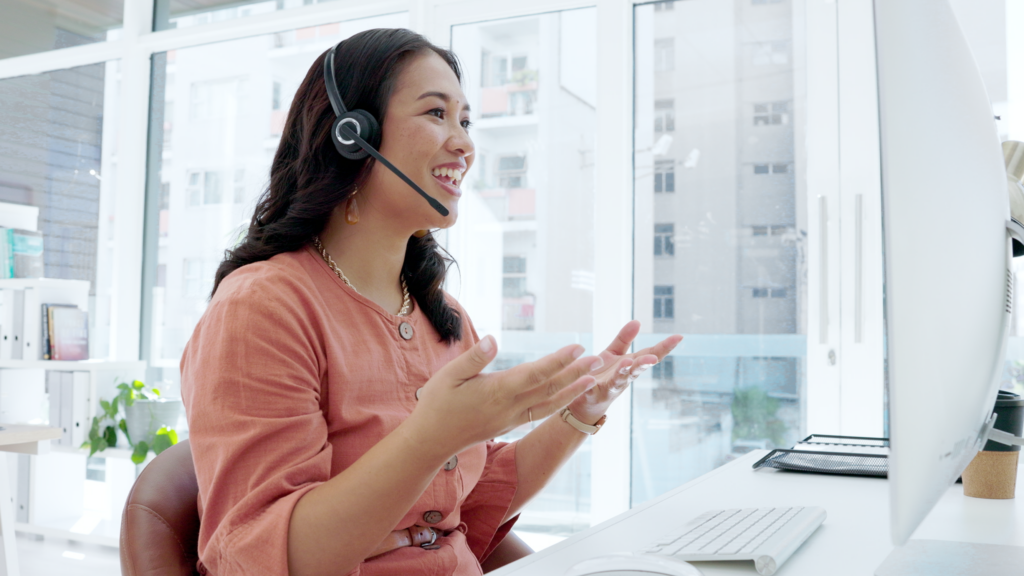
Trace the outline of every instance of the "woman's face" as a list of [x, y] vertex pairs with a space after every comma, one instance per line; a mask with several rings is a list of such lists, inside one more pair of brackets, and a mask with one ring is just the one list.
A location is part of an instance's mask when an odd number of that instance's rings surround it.
[[440, 56], [430, 51], [410, 57], [397, 78], [382, 127], [381, 154], [430, 195], [449, 210], [448, 217], [442, 216], [411, 188], [381, 163], [375, 163], [365, 186], [371, 194], [368, 209], [380, 211], [396, 224], [412, 230], [449, 227], [456, 222], [462, 183], [475, 158], [473, 144], [468, 134], [469, 110], [466, 97], [455, 74]]

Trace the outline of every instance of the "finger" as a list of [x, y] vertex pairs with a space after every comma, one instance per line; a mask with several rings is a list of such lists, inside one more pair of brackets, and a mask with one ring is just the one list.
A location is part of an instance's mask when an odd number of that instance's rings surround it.
[[599, 357], [591, 356], [579, 359], [542, 383], [530, 389], [523, 392], [518, 396], [517, 400], [525, 405], [530, 406], [543, 402], [559, 393], [563, 389], [576, 381], [581, 377], [593, 371], [595, 365], [604, 363]]
[[640, 326], [640, 322], [636, 320], [631, 320], [625, 324], [611, 344], [604, 351], [616, 355], [622, 355], [627, 353], [633, 341], [639, 333]]
[[[530, 408], [534, 422], [547, 417], [561, 410], [577, 397], [585, 393], [596, 385], [596, 381], [593, 376], [587, 375], [581, 377], [570, 384], [554, 395], [543, 401], [531, 406]], [[528, 419], [527, 410], [523, 410], [523, 418], [525, 422]]]
[[657, 356], [650, 354], [646, 354], [635, 359], [628, 376], [628, 383], [631, 383], [637, 379], [647, 370], [654, 366], [658, 361]]
[[576, 343], [565, 347], [536, 361], [527, 363], [521, 364], [509, 370], [510, 375], [514, 376], [520, 384], [519, 392], [532, 389], [546, 382], [552, 377], [569, 366], [583, 354], [584, 348]]
[[636, 353], [636, 355], [652, 354], [656, 356], [660, 362], [662, 360], [683, 340], [683, 335], [675, 334], [665, 339], [654, 346], [642, 350]]
[[496, 342], [492, 336], [487, 335], [471, 348], [441, 368], [438, 373], [443, 373], [448, 377], [461, 383], [478, 375], [496, 356], [497, 350]]

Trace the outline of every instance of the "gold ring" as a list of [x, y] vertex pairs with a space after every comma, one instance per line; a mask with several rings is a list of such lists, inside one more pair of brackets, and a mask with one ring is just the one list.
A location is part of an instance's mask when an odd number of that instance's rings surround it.
[[528, 413], [529, 423], [532, 423], [533, 419], [532, 418], [532, 408], [528, 408]]

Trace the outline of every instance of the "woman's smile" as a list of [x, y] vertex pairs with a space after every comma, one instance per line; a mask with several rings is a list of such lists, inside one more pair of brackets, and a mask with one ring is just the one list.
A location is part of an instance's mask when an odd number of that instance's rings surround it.
[[465, 164], [456, 162], [435, 166], [431, 172], [433, 177], [441, 186], [444, 190], [453, 196], [460, 197], [462, 193], [460, 186], [464, 174], [467, 169]]

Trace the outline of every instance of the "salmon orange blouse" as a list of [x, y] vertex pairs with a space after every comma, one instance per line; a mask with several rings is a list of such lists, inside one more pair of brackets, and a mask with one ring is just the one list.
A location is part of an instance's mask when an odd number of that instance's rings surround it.
[[[238, 268], [223, 281], [185, 348], [181, 363], [181, 387], [190, 429], [190, 441], [198, 479], [201, 526], [199, 542], [200, 572], [216, 576], [264, 574], [286, 576], [288, 526], [293, 507], [304, 494], [347, 468], [410, 415], [416, 404], [415, 393], [438, 369], [475, 344], [478, 338], [465, 312], [449, 297], [464, 319], [463, 339], [451, 345], [445, 344], [417, 305], [407, 317], [393, 316], [343, 283], [311, 247]], [[515, 520], [502, 524], [517, 488], [515, 445], [491, 441], [460, 453], [452, 470], [440, 469], [427, 489], [394, 529], [428, 525], [447, 535], [438, 538], [439, 549], [401, 548], [364, 562], [349, 574], [362, 576], [431, 574], [480, 575], [480, 564], [500, 542]]]

